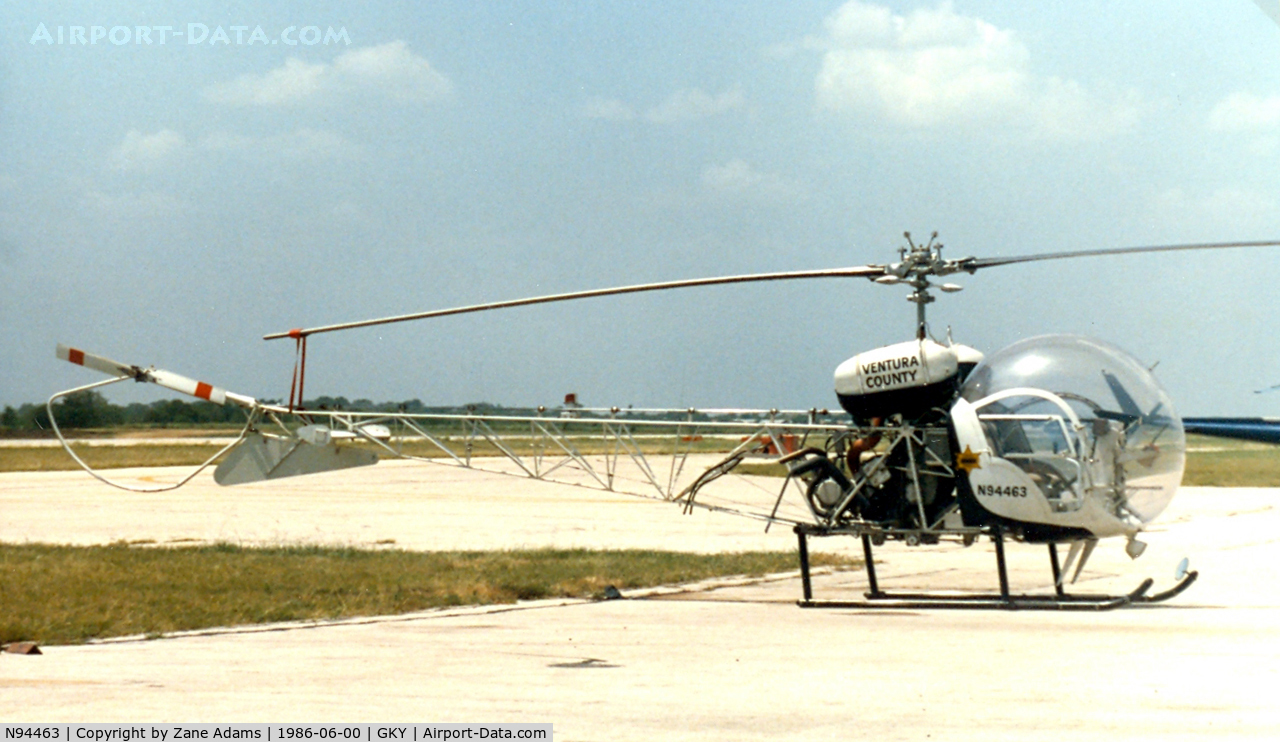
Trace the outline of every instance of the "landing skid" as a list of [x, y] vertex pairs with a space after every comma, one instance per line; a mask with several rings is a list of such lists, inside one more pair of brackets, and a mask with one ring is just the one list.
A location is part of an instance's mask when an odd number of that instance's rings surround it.
[[[1187, 572], [1173, 588], [1153, 595], [1147, 594], [1153, 584], [1153, 579], [1147, 578], [1133, 592], [1123, 595], [1081, 594], [1068, 593], [1063, 589], [1056, 544], [1049, 543], [1050, 560], [1054, 578], [1055, 590], [1053, 594], [1010, 594], [1004, 550], [1003, 532], [997, 527], [986, 531], [995, 543], [1000, 591], [996, 593], [941, 594], [937, 593], [892, 593], [879, 590], [872, 550], [872, 533], [864, 529], [833, 531], [819, 527], [799, 525], [794, 528], [798, 537], [803, 597], [797, 604], [803, 608], [912, 609], [994, 609], [1017, 610], [1102, 611], [1133, 605], [1151, 604], [1167, 600], [1186, 590], [1199, 575], [1194, 571]], [[863, 601], [814, 600], [813, 595], [808, 550], [808, 537], [838, 534], [860, 535], [862, 542], [869, 588]]]

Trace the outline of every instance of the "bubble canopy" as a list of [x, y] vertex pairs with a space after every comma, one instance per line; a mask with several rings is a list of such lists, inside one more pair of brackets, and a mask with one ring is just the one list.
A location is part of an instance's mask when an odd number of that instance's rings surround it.
[[[979, 416], [1021, 416], [1050, 415], [1063, 417], [1070, 425], [1064, 434], [1049, 435], [1018, 429], [1019, 445], [1055, 455], [1073, 455], [1085, 463], [1088, 476], [1079, 485], [1092, 496], [1102, 496], [1114, 517], [1149, 523], [1165, 509], [1180, 483], [1185, 461], [1185, 433], [1171, 399], [1151, 374], [1135, 357], [1108, 343], [1077, 335], [1049, 335], [1022, 340], [989, 356], [966, 380], [960, 395], [978, 408]], [[1007, 425], [1004, 433], [994, 432], [994, 426], [988, 426], [988, 437], [1008, 434]], [[1050, 395], [1021, 393], [1017, 390], [1044, 390]], [[1008, 441], [991, 441], [997, 450]]]

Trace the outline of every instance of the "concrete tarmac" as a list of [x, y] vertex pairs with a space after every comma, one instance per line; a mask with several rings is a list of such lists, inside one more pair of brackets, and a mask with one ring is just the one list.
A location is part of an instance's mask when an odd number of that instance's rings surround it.
[[[637, 593], [615, 601], [549, 601], [317, 624], [220, 629], [155, 640], [126, 640], [71, 647], [44, 647], [42, 656], [0, 655], [0, 719], [7, 721], [285, 721], [553, 722], [557, 740], [668, 739], [1138, 739], [1275, 738], [1280, 732], [1280, 591], [1280, 513], [1276, 489], [1184, 489], [1145, 539], [1151, 547], [1136, 563], [1124, 556], [1122, 540], [1102, 541], [1076, 589], [1125, 592], [1150, 575], [1159, 591], [1171, 585], [1176, 561], [1188, 555], [1201, 579], [1170, 603], [1099, 613], [800, 609], [797, 576]], [[795, 547], [787, 528], [764, 534], [759, 523], [707, 512], [682, 517], [674, 505], [571, 487], [438, 467], [389, 463], [379, 467], [224, 489], [203, 478], [178, 492], [142, 495], [108, 489], [80, 473], [0, 474], [0, 540], [87, 543], [127, 540], [177, 544], [216, 540], [258, 543], [316, 542], [426, 549], [516, 546], [646, 546], [695, 551]], [[996, 588], [991, 544], [911, 548], [890, 544], [877, 551], [882, 588]], [[1045, 548], [1012, 544], [1008, 550], [1014, 590], [1047, 590], [1049, 579]], [[815, 579], [817, 598], [855, 599], [866, 587], [862, 572], [839, 572]], [[857, 549], [857, 542], [822, 539], [813, 549]], [[152, 470], [121, 474], [163, 481], [172, 472]]]

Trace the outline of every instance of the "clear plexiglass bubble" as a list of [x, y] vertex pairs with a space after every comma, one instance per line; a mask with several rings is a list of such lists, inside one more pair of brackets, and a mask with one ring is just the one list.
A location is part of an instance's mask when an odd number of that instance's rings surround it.
[[[1170, 398], [1151, 374], [1137, 359], [1115, 346], [1090, 338], [1071, 335], [1049, 335], [1022, 340], [993, 354], [969, 376], [960, 393], [968, 402], [977, 404], [991, 448], [1024, 468], [1054, 460], [1071, 466], [1059, 466], [1078, 487], [1108, 498], [1111, 511], [1119, 518], [1134, 517], [1146, 524], [1166, 508], [1181, 481], [1185, 459], [1185, 434]], [[1052, 395], [1020, 394], [1018, 389], [1048, 390]], [[1064, 404], [1073, 414], [1064, 415]]]

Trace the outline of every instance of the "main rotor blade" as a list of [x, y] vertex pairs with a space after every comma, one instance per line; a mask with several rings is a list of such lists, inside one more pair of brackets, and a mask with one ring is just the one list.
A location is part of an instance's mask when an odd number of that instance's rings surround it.
[[962, 268], [970, 271], [982, 268], [1027, 262], [1072, 258], [1154, 252], [1164, 252], [1194, 250], [1280, 246], [1280, 241], [1266, 241], [1227, 242], [1223, 243], [1204, 243], [1101, 249], [995, 258], [972, 258], [964, 260]]
[[868, 265], [844, 268], [768, 273], [670, 281], [565, 293], [502, 301], [375, 319], [280, 332], [264, 335], [265, 340], [293, 337], [297, 338], [320, 333], [460, 314], [587, 298], [661, 290], [714, 285], [815, 278], [854, 277], [874, 277], [886, 274], [884, 266]]

